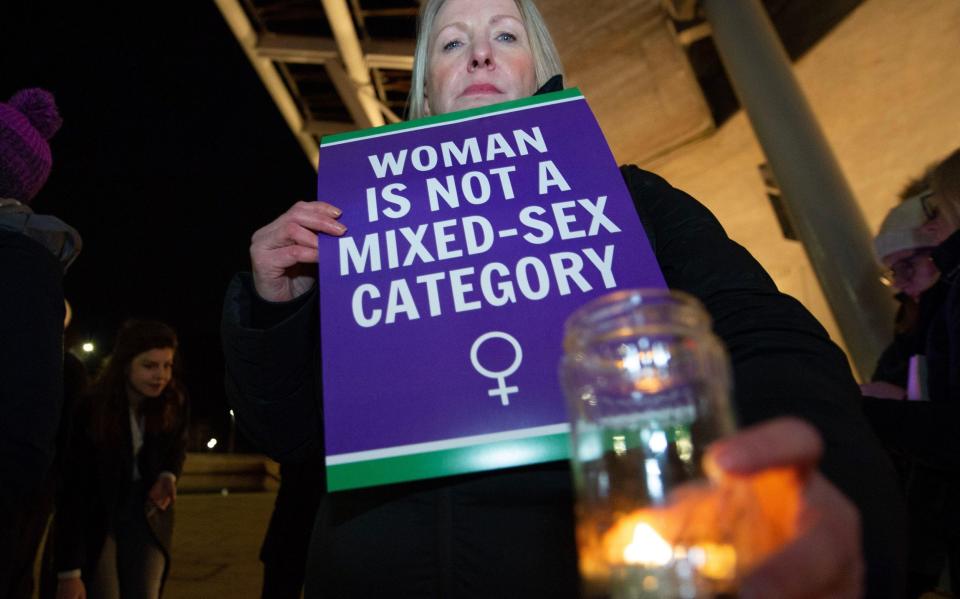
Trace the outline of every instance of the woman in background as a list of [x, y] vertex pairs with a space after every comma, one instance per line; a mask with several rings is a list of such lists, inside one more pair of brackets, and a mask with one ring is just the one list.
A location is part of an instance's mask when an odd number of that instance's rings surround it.
[[161, 322], [129, 321], [122, 326], [112, 354], [89, 395], [81, 401], [76, 414], [56, 516], [58, 588], [58, 599], [135, 599], [159, 597], [169, 565], [169, 547], [172, 535], [176, 482], [185, 458], [187, 400], [176, 375], [178, 341], [175, 331]]
[[[932, 195], [926, 205], [928, 221], [921, 229], [932, 236], [937, 244], [930, 257], [941, 273], [938, 293], [941, 297], [935, 298], [939, 308], [933, 308], [934, 314], [926, 344], [929, 395], [931, 400], [960, 402], [960, 149], [957, 149], [935, 168], [931, 178]], [[925, 293], [931, 295], [935, 288]], [[921, 310], [925, 303], [921, 298]]]

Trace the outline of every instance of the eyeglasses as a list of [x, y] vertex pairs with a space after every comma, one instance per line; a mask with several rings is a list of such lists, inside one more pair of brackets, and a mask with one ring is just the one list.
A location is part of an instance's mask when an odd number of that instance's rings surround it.
[[917, 252], [898, 261], [893, 264], [890, 269], [884, 271], [880, 278], [881, 282], [887, 286], [892, 286], [898, 282], [902, 283], [912, 280], [915, 273], [917, 264], [925, 260], [929, 260], [931, 256], [931, 249], [917, 250]]
[[939, 209], [932, 190], [927, 190], [918, 195], [924, 212], [925, 218], [929, 221], [935, 219], [939, 214]]

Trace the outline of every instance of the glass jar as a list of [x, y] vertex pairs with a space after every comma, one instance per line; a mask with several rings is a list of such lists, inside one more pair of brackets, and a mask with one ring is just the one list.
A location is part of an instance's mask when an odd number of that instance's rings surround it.
[[698, 300], [684, 293], [665, 290], [621, 290], [595, 300], [575, 312], [566, 322], [560, 377], [571, 415], [572, 468], [577, 496], [577, 542], [586, 596], [618, 599], [656, 597], [689, 598], [733, 596], [743, 563], [743, 537], [738, 530], [756, 507], [748, 488], [718, 485], [719, 476], [704, 465], [704, 451], [710, 443], [736, 430], [729, 398], [731, 382], [729, 359], [719, 339], [712, 333], [710, 318]]

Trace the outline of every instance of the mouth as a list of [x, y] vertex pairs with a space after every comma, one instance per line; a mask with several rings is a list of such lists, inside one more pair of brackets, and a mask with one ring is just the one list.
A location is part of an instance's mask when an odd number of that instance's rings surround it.
[[486, 83], [474, 84], [469, 86], [461, 93], [461, 97], [466, 96], [498, 94], [503, 93], [496, 86]]

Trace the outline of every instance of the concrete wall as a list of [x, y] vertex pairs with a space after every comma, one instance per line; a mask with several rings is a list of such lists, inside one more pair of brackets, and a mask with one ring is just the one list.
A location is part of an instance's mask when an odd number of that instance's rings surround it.
[[279, 485], [279, 464], [259, 454], [188, 453], [181, 476], [178, 482], [178, 492], [182, 494], [205, 493], [218, 493], [223, 489], [233, 492], [247, 492], [276, 491]]
[[[955, 0], [867, 0], [795, 65], [795, 71], [849, 181], [870, 226], [874, 233], [902, 185], [927, 165], [960, 145], [960, 3]], [[714, 135], [643, 166], [660, 174], [707, 205], [722, 222], [730, 236], [749, 249], [774, 278], [781, 289], [802, 301], [840, 343], [839, 332], [800, 244], [783, 239], [756, 167], [765, 160], [742, 111], [722, 126]], [[617, 155], [621, 163], [637, 160], [629, 156]]]

